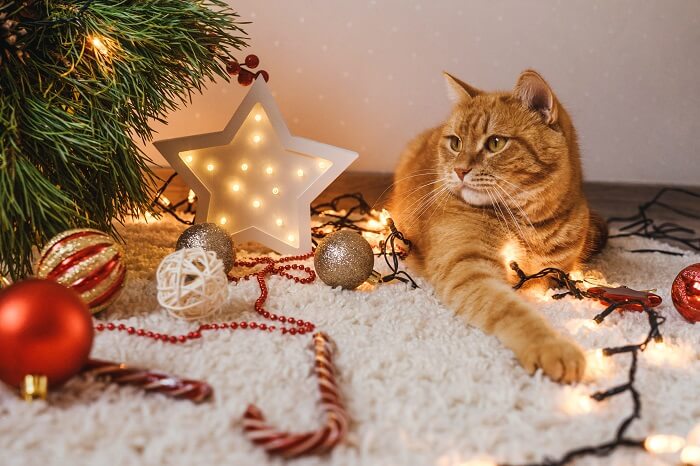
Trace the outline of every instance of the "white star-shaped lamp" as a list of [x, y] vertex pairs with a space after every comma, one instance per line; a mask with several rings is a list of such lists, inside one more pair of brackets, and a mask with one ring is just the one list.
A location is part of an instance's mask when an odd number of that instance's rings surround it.
[[264, 80], [258, 78], [223, 131], [158, 141], [153, 144], [177, 172], [181, 175], [198, 197], [196, 223], [213, 222], [228, 231], [236, 242], [257, 241], [282, 254], [295, 254], [311, 251], [311, 234], [310, 203], [357, 158], [358, 153], [291, 135]]

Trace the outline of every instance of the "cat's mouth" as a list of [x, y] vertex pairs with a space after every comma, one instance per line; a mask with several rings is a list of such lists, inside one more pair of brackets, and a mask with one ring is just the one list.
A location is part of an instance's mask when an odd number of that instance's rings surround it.
[[459, 188], [459, 192], [460, 196], [467, 204], [480, 207], [490, 205], [492, 204], [492, 200], [485, 188], [477, 186], [471, 186], [463, 183]]

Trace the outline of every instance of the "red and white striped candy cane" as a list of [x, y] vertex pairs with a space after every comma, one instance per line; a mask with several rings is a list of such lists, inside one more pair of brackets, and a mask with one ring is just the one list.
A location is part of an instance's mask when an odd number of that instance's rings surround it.
[[343, 440], [348, 430], [349, 418], [341, 399], [335, 379], [328, 336], [322, 333], [317, 333], [313, 336], [315, 355], [315, 370], [318, 380], [321, 402], [325, 417], [325, 423], [320, 430], [297, 434], [279, 431], [265, 422], [262, 412], [254, 405], [249, 405], [243, 417], [243, 425], [245, 433], [252, 442], [263, 447], [268, 453], [281, 455], [288, 458], [300, 456], [306, 454], [327, 452]]

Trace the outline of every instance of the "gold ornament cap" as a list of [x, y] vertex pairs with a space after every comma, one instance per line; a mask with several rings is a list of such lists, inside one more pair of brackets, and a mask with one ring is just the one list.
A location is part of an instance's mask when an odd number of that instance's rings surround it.
[[31, 401], [35, 399], [46, 399], [48, 390], [48, 381], [46, 376], [42, 375], [25, 375], [20, 387], [20, 394], [25, 401]]

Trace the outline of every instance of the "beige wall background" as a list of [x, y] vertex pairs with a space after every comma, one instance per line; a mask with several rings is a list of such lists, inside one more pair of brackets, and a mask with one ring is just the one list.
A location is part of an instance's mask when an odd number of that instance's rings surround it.
[[[403, 146], [418, 132], [441, 121], [450, 109], [440, 72], [445, 69], [482, 89], [511, 89], [519, 72], [531, 66], [542, 73], [573, 116], [580, 135], [585, 175], [588, 180], [700, 185], [700, 0], [528, 0], [456, 0], [228, 0], [244, 19], [254, 22], [247, 26], [252, 46], [239, 57], [255, 52], [271, 75], [270, 84], [292, 133], [354, 150], [361, 153], [352, 170], [392, 172]], [[158, 125], [159, 139], [222, 129], [247, 90], [235, 82], [211, 84], [202, 96], [195, 96], [191, 105], [169, 116], [169, 126]], [[164, 163], [150, 144], [146, 150], [157, 162]]]

